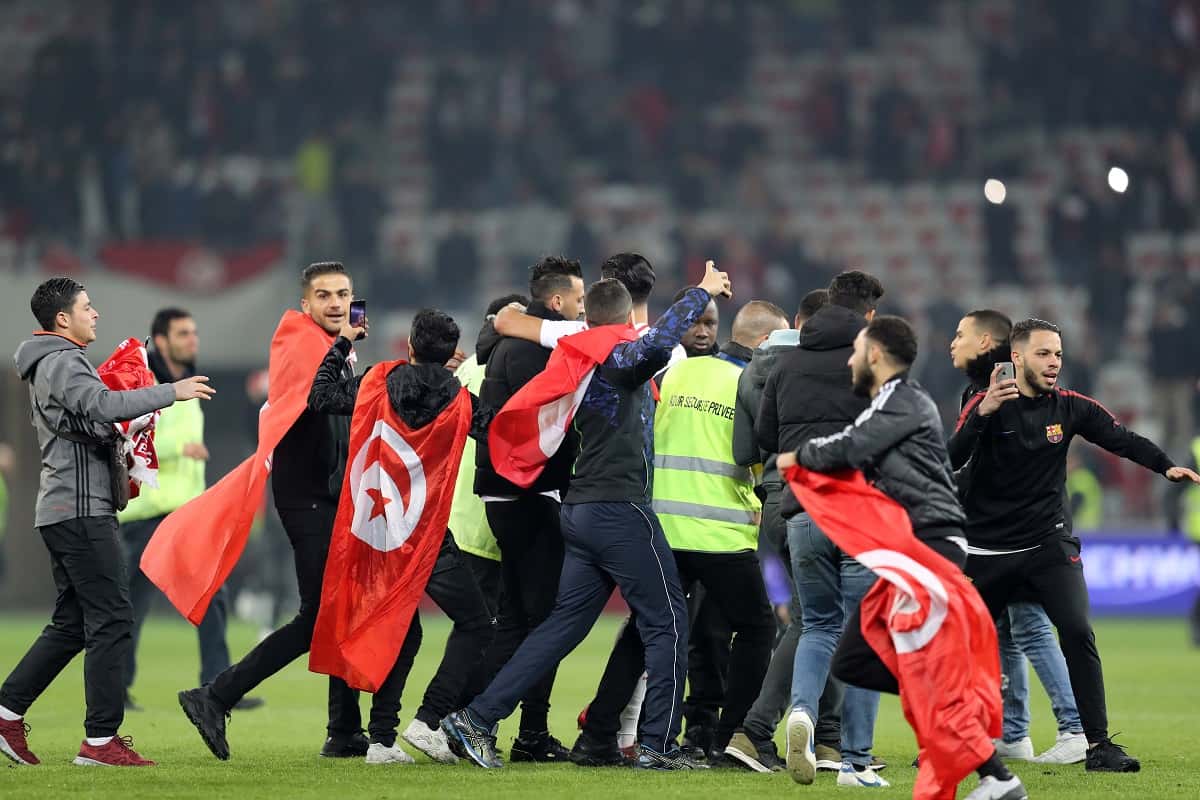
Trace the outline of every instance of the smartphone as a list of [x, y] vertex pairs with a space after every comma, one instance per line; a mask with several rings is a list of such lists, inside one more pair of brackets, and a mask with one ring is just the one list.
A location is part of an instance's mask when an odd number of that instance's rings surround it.
[[349, 313], [349, 322], [352, 327], [362, 327], [366, 320], [366, 300], [356, 300], [351, 302]]
[[998, 382], [1015, 380], [1015, 365], [1011, 362], [999, 362], [1000, 369], [997, 378]]

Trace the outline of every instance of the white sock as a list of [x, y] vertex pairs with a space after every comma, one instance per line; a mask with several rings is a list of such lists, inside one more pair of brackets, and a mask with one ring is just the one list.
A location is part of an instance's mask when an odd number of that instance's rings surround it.
[[87, 737], [86, 740], [87, 744], [91, 746], [103, 746], [110, 742], [115, 737], [111, 736], [105, 737]]
[[624, 748], [632, 746], [637, 741], [637, 728], [645, 696], [647, 683], [647, 677], [644, 672], [638, 681], [628, 704], [621, 713], [620, 720], [620, 726], [617, 739], [618, 747]]
[[18, 721], [22, 719], [23, 715], [17, 713], [2, 705], [0, 705], [0, 720], [9, 721]]

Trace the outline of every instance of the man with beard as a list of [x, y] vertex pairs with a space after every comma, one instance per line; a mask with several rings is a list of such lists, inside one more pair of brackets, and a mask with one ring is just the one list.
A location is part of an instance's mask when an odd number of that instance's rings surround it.
[[[167, 514], [203, 493], [206, 486], [205, 467], [209, 454], [204, 444], [204, 414], [199, 403], [181, 403], [163, 410], [155, 426], [154, 441], [158, 461], [157, 488], [144, 484], [125, 510], [117, 513], [130, 581], [130, 600], [134, 611], [133, 640], [125, 667], [125, 705], [127, 710], [139, 711], [130, 694], [136, 673], [136, 653], [142, 627], [157, 590], [140, 568], [141, 557], [152, 535]], [[164, 308], [152, 320], [148, 362], [158, 384], [170, 383], [194, 375], [199, 340], [196, 323], [191, 314], [181, 308]], [[226, 638], [226, 624], [229, 604], [228, 591], [223, 587], [215, 594], [207, 612], [197, 629], [200, 654], [200, 685], [208, 684], [231, 663]], [[243, 697], [233, 707], [241, 711], [262, 705], [262, 698]]]
[[[869, 482], [904, 508], [910, 520], [915, 538], [960, 569], [967, 559], [963, 532], [964, 518], [947, 455], [939, 412], [927, 393], [907, 376], [918, 351], [916, 336], [908, 322], [897, 316], [876, 316], [857, 336], [850, 361], [854, 393], [871, 399], [869, 407], [841, 432], [809, 440], [797, 453], [780, 453], [777, 464], [782, 473], [798, 463], [809, 470], [828, 473], [848, 469], [861, 469]], [[833, 671], [849, 685], [898, 694], [899, 681], [864, 637], [860, 608], [851, 613], [833, 659]], [[992, 750], [976, 768], [982, 782], [967, 800], [1025, 800], [1027, 795], [1021, 781], [1009, 772], [984, 734], [985, 725], [977, 726], [975, 735], [984, 737], [982, 742], [963, 741], [964, 748]], [[839, 774], [839, 786], [888, 786], [872, 772], [865, 759], [847, 759]], [[811, 765], [812, 740], [810, 735], [805, 745]], [[789, 738], [789, 761], [794, 744]]]
[[[1003, 738], [996, 743], [1000, 757], [1048, 763], [1069, 764], [1085, 760], [1087, 746], [1070, 682], [1066, 662], [1045, 611], [1036, 603], [1014, 601], [996, 621], [1003, 673], [1006, 677]], [[986, 390], [997, 363], [1009, 361], [1011, 349], [1009, 342], [1012, 324], [1008, 317], [996, 310], [984, 309], [970, 312], [960, 321], [950, 347], [953, 365], [967, 376], [970, 382], [962, 396], [960, 411], [975, 394]], [[1058, 725], [1057, 741], [1050, 749], [1035, 758], [1029, 731], [1029, 688], [1026, 655], [1031, 661], [1049, 696]], [[971, 453], [951, 453], [952, 467], [962, 467]], [[962, 481], [969, 480], [969, 470], [963, 470]]]
[[1011, 338], [1011, 357], [1016, 369], [1016, 380], [999, 380], [995, 369], [988, 390], [977, 393], [966, 405], [950, 448], [971, 452], [970, 476], [964, 496], [970, 557], [966, 569], [994, 616], [998, 616], [1015, 596], [1025, 596], [1041, 604], [1058, 631], [1088, 744], [1086, 767], [1087, 771], [1136, 772], [1141, 768], [1138, 761], [1109, 739], [1102, 667], [1089, 617], [1088, 599], [1079, 540], [1072, 536], [1064, 502], [1067, 452], [1071, 439], [1076, 435], [1176, 482], [1187, 480], [1200, 484], [1200, 474], [1177, 466], [1156, 444], [1125, 428], [1097, 400], [1057, 386], [1063, 359], [1061, 335], [1056, 324], [1031, 318], [1013, 326]]

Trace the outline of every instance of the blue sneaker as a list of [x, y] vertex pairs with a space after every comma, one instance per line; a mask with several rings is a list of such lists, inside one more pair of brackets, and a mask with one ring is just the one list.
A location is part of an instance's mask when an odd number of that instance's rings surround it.
[[499, 768], [503, 765], [496, 753], [496, 737], [492, 730], [478, 725], [472, 720], [466, 709], [451, 713], [442, 720], [441, 727], [451, 747], [457, 754], [483, 768]]
[[837, 783], [839, 787], [843, 786], [865, 788], [884, 788], [889, 787], [890, 783], [881, 777], [870, 767], [858, 771], [851, 764], [843, 763], [839, 772]]

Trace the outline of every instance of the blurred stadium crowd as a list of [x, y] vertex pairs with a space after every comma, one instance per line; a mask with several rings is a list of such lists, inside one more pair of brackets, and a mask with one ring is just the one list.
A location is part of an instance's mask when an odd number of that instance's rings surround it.
[[[237, 0], [165, 5], [149, 1], [10, 0], [0, 13], [0, 275], [111, 270], [103, 255], [122, 243], [194, 241], [221, 253], [277, 243], [282, 271], [325, 256], [345, 260], [375, 310], [437, 305], [473, 318], [489, 296], [524, 283], [525, 270], [540, 253], [562, 252], [592, 266], [611, 251], [638, 249], [654, 263], [663, 285], [675, 285], [712, 257], [736, 279], [742, 301], [761, 296], [788, 307], [844, 267], [866, 268], [886, 285], [885, 311], [909, 315], [922, 327], [921, 378], [952, 421], [961, 381], [946, 352], [962, 312], [983, 306], [1056, 320], [1066, 331], [1068, 385], [1095, 393], [1185, 464], [1194, 432], [1200, 361], [1200, 230], [1200, 1], [1063, 0], [1028, 4], [1010, 0], [789, 0], [444, 0], [437, 2]], [[1125, 520], [1161, 518], [1161, 505], [1137, 470], [1099, 456], [1090, 466], [1113, 492], [1105, 508]], [[1003, 203], [984, 200], [986, 178], [1003, 182]], [[205, 350], [204, 361], [220, 365], [222, 352]]]

